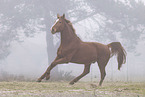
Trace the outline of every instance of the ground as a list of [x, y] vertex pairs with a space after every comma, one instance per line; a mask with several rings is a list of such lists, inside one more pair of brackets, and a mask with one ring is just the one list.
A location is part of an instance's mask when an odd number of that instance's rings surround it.
[[43, 82], [39, 83], [35, 82], [0, 82], [0, 97], [145, 97], [145, 82], [138, 82], [140, 83], [134, 82], [104, 82], [102, 86], [100, 87], [94, 82], [79, 82], [73, 85], [69, 85], [68, 82]]

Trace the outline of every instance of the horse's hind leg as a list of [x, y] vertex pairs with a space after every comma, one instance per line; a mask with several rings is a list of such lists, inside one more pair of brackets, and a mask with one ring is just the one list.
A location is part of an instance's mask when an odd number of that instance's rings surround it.
[[98, 62], [98, 64], [100, 71], [101, 75], [101, 79], [99, 83], [99, 86], [101, 86], [106, 75], [106, 73], [105, 68], [107, 64], [109, 59], [107, 60], [102, 60]]
[[103, 67], [100, 69], [101, 75], [101, 79], [99, 83], [99, 86], [101, 86], [106, 75], [105, 67]]
[[68, 84], [71, 84], [72, 85], [79, 80], [90, 72], [90, 64], [85, 64], [84, 70], [82, 74], [77, 77]]

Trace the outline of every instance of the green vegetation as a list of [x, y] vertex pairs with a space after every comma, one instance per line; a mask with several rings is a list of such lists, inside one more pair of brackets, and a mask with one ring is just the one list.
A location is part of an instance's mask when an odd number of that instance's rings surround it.
[[68, 82], [43, 82], [39, 83], [35, 82], [0, 82], [0, 93], [1, 97], [144, 97], [145, 95], [145, 83], [143, 82], [139, 83], [133, 82], [127, 82], [129, 83], [123, 82], [104, 82], [102, 87], [97, 86], [96, 83], [81, 82], [77, 83], [74, 85], [69, 85]]

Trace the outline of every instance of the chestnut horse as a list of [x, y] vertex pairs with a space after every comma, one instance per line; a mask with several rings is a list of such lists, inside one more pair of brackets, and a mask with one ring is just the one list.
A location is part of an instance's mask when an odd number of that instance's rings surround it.
[[90, 67], [91, 63], [97, 62], [101, 73], [101, 79], [99, 85], [101, 86], [106, 74], [105, 68], [111, 56], [116, 55], [117, 55], [118, 65], [118, 67], [119, 71], [121, 67], [126, 61], [126, 53], [120, 42], [113, 42], [107, 45], [95, 42], [83, 42], [76, 34], [71, 22], [65, 18], [65, 17], [64, 13], [63, 16], [61, 16], [57, 15], [57, 19], [51, 29], [51, 33], [54, 34], [57, 32], [60, 32], [61, 34], [61, 42], [60, 47], [59, 47], [57, 52], [57, 56], [55, 59], [47, 69], [45, 73], [37, 80], [39, 82], [46, 77], [46, 79], [47, 81], [50, 77], [50, 72], [56, 65], [66, 63], [72, 62], [70, 63], [84, 64], [84, 70], [82, 74], [81, 74], [70, 82], [71, 86], [72, 85], [83, 77], [90, 72]]

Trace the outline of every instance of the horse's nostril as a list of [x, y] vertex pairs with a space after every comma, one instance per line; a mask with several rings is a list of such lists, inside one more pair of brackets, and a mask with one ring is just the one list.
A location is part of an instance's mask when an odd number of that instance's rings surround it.
[[53, 34], [57, 31], [53, 28], [51, 30], [52, 35]]
[[54, 31], [54, 29], [51, 30]]

